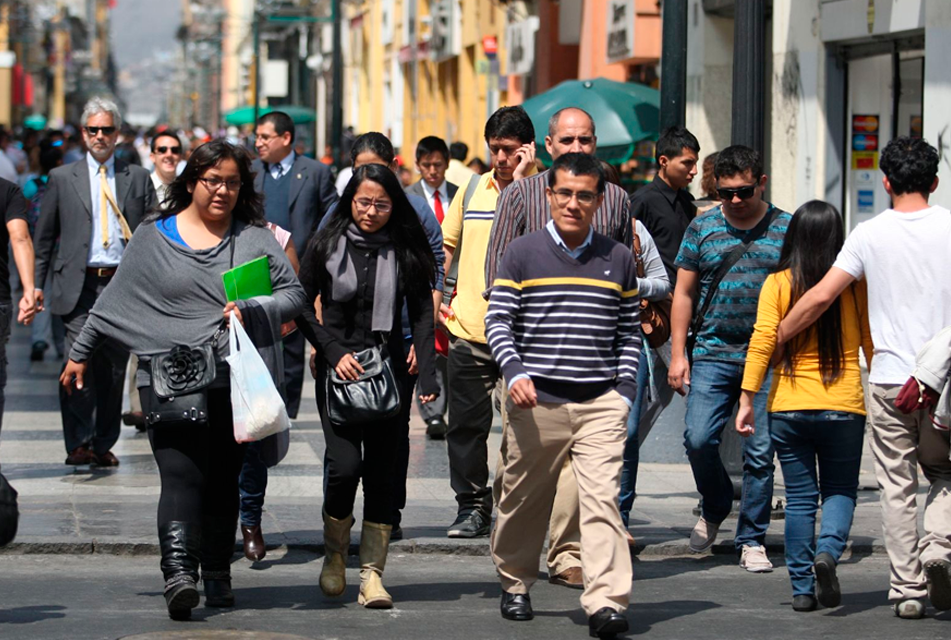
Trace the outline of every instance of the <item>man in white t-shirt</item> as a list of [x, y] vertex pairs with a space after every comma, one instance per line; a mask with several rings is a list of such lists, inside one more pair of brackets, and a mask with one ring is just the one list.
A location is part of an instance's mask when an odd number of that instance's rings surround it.
[[[799, 300], [779, 327], [777, 342], [779, 346], [815, 322], [849, 284], [864, 277], [868, 285], [868, 313], [875, 351], [869, 376], [868, 415], [877, 478], [880, 485], [884, 535], [891, 566], [889, 600], [893, 602], [896, 615], [903, 618], [922, 618], [926, 594], [937, 610], [951, 610], [951, 460], [949, 456], [949, 432], [935, 429], [926, 410], [904, 415], [893, 405], [899, 391], [915, 368], [915, 355], [928, 340], [951, 322], [951, 211], [927, 202], [936, 188], [939, 158], [935, 149], [922, 139], [899, 137], [887, 145], [880, 158], [884, 187], [892, 198], [893, 207], [855, 228], [828, 274]], [[919, 465], [931, 485], [924, 510], [924, 535], [919, 538], [916, 496]]]

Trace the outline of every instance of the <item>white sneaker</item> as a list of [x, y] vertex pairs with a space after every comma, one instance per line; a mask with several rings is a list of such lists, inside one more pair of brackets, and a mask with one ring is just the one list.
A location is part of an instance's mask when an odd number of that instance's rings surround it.
[[715, 543], [720, 525], [711, 523], [700, 517], [691, 534], [689, 544], [690, 551], [694, 553], [703, 553], [712, 547]]
[[750, 572], [756, 573], [771, 572], [774, 567], [767, 557], [765, 547], [759, 546], [743, 545], [740, 558], [739, 566]]
[[921, 619], [924, 615], [925, 609], [923, 601], [918, 599], [911, 598], [895, 603], [894, 608], [896, 616], [905, 619]]

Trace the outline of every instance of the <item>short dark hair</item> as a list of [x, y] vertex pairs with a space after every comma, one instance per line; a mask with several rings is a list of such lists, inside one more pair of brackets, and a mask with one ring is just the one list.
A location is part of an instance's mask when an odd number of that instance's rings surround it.
[[162, 137], [169, 137], [174, 139], [179, 147], [181, 147], [181, 141], [178, 136], [178, 135], [170, 131], [163, 131], [153, 136], [150, 142], [150, 149], [152, 153], [156, 153], [157, 144], [157, 140]]
[[575, 176], [592, 176], [598, 179], [597, 193], [602, 195], [605, 191], [605, 174], [599, 159], [592, 155], [581, 153], [566, 153], [554, 160], [548, 175], [548, 187], [554, 189], [557, 179], [557, 172], [563, 170]]
[[273, 125], [278, 136], [282, 136], [286, 133], [290, 133], [290, 140], [293, 144], [295, 137], [295, 129], [293, 121], [287, 113], [280, 111], [272, 111], [259, 118], [258, 122], [259, 126], [269, 122]]
[[449, 147], [449, 158], [461, 161], [465, 161], [468, 156], [468, 145], [463, 142], [455, 141]]
[[50, 171], [59, 166], [62, 162], [64, 156], [61, 147], [56, 147], [48, 145], [41, 148], [39, 160], [42, 175], [48, 175]]
[[939, 158], [937, 150], [924, 139], [905, 136], [900, 136], [887, 144], [881, 154], [879, 166], [889, 181], [893, 195], [902, 195], [910, 193], [917, 193], [928, 197], [938, 172]]
[[758, 181], [763, 176], [763, 167], [762, 156], [758, 151], [743, 145], [732, 145], [720, 151], [714, 163], [714, 174], [717, 180], [723, 177], [733, 177], [749, 171], [754, 179]]
[[492, 114], [487, 121], [484, 130], [484, 137], [487, 143], [490, 138], [502, 139], [507, 138], [513, 138], [526, 145], [535, 139], [535, 131], [531, 120], [526, 111], [520, 106], [502, 107]]
[[392, 164], [395, 158], [395, 151], [391, 141], [383, 134], [379, 132], [368, 132], [357, 137], [352, 146], [350, 152], [351, 165], [355, 162], [360, 153], [369, 152], [378, 156], [388, 165]]
[[683, 154], [683, 148], [690, 149], [699, 155], [700, 147], [698, 140], [689, 130], [682, 126], [676, 125], [667, 128], [662, 131], [655, 147], [655, 159], [659, 165], [660, 156], [665, 156], [670, 159], [675, 158]]
[[435, 136], [427, 136], [419, 140], [417, 145], [415, 154], [417, 162], [427, 155], [434, 153], [440, 153], [448, 163], [450, 156], [449, 149], [443, 139]]

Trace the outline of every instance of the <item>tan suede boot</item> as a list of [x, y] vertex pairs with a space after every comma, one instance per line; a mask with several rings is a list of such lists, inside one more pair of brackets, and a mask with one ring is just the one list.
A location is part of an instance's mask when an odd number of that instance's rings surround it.
[[325, 556], [319, 580], [320, 588], [325, 595], [333, 597], [339, 596], [344, 592], [346, 585], [345, 571], [350, 542], [350, 533], [354, 520], [352, 514], [341, 520], [335, 519], [323, 511]]
[[393, 607], [393, 599], [383, 586], [381, 577], [384, 570], [387, 556], [392, 526], [364, 521], [362, 528], [360, 547], [360, 569], [361, 583], [358, 604], [371, 608], [388, 609]]

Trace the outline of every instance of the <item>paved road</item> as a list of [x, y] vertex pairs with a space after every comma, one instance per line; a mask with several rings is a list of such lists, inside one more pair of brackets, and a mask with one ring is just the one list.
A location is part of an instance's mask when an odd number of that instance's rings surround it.
[[[539, 582], [532, 593], [537, 618], [528, 624], [503, 621], [498, 614], [498, 586], [490, 559], [454, 556], [396, 555], [387, 566], [386, 582], [398, 606], [389, 612], [365, 610], [355, 604], [357, 587], [352, 584], [338, 602], [324, 598], [316, 585], [320, 559], [302, 551], [274, 557], [253, 570], [244, 559], [234, 563], [237, 608], [230, 610], [196, 608], [192, 622], [175, 624], [165, 613], [156, 558], [95, 556], [7, 556], [0, 558], [0, 636], [6, 640], [109, 639], [163, 631], [150, 637], [181, 637], [173, 632], [233, 631], [216, 637], [235, 637], [233, 630], [288, 633], [315, 640], [404, 638], [441, 640], [587, 638], [586, 622], [577, 600], [579, 592]], [[843, 563], [839, 571], [845, 594], [841, 608], [804, 614], [791, 611], [787, 573], [781, 568], [771, 574], [751, 575], [716, 557], [694, 559], [675, 558], [635, 562], [634, 603], [628, 613], [632, 628], [627, 637], [645, 635], [658, 639], [727, 638], [734, 640], [776, 640], [827, 637], [874, 639], [933, 640], [951, 635], [951, 614], [918, 621], [897, 620], [885, 602], [886, 563], [878, 556]], [[350, 569], [347, 579], [357, 581], [357, 570]]]

